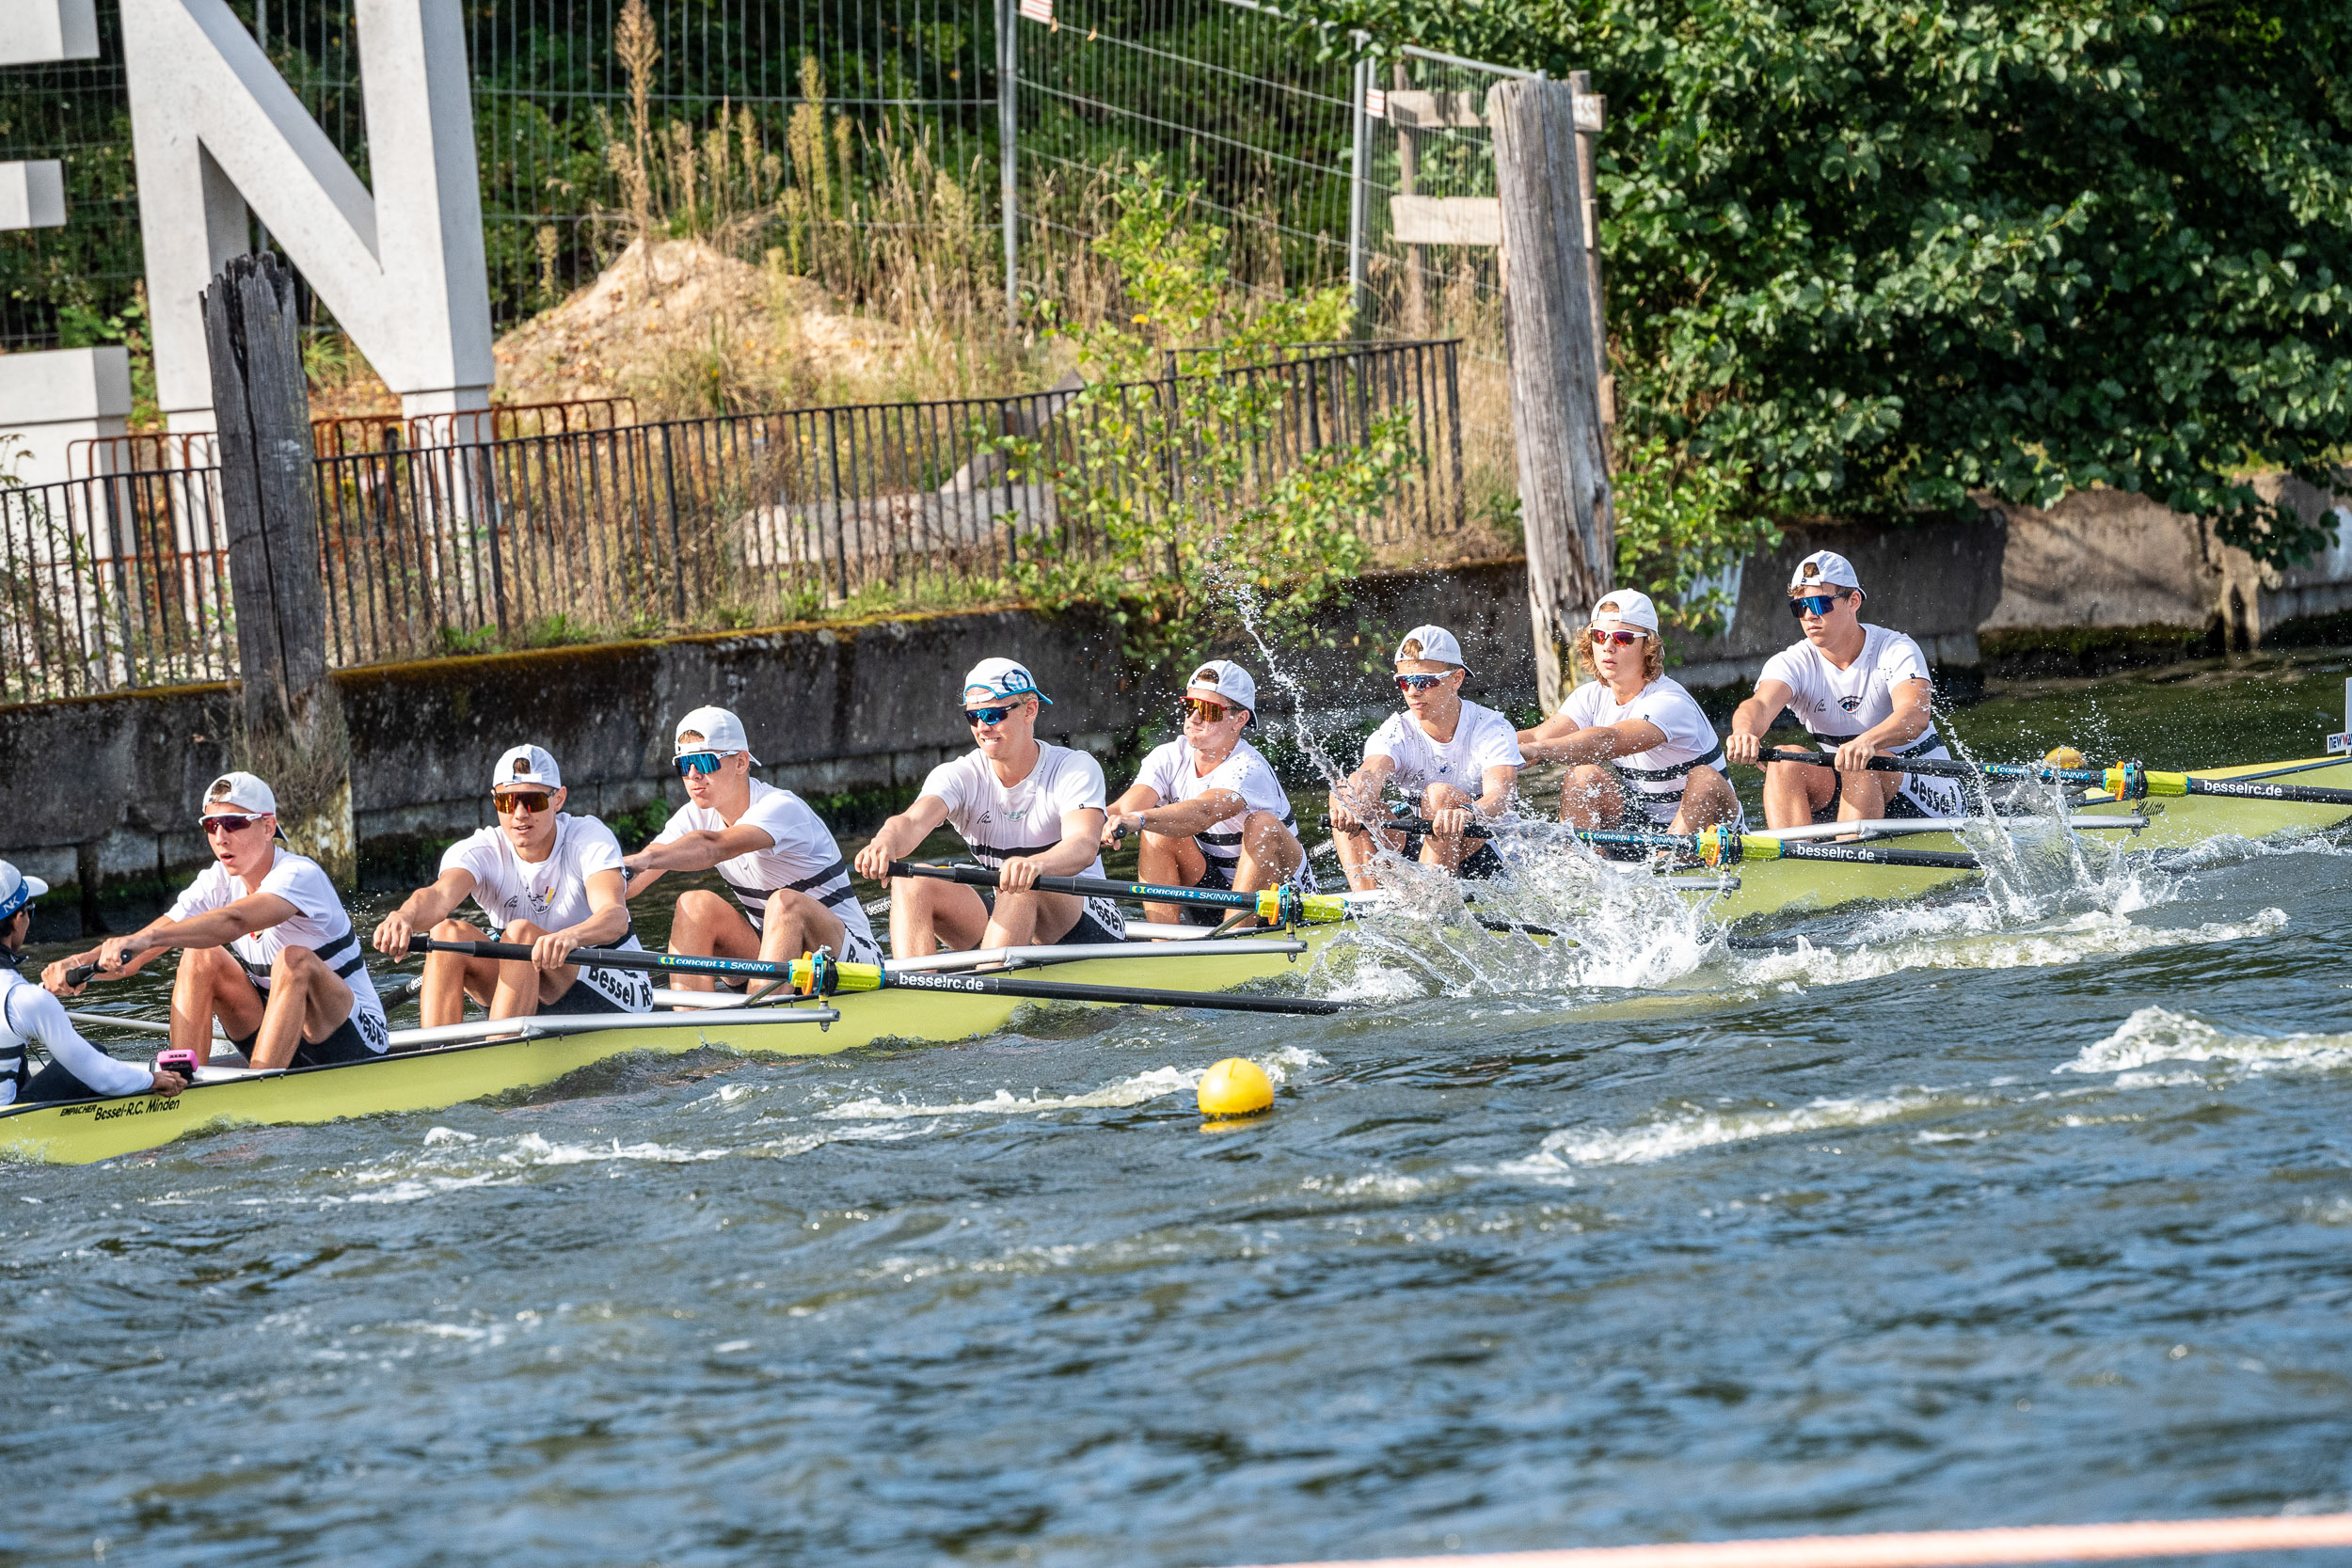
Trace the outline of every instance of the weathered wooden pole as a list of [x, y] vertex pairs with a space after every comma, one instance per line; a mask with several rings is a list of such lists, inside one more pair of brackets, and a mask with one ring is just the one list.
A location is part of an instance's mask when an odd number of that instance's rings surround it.
[[233, 765], [262, 776], [278, 797], [280, 825], [298, 851], [310, 855], [344, 886], [356, 880], [347, 733], [328, 674], [311, 428], [292, 274], [267, 253], [231, 258], [202, 296], [242, 684], [242, 732], [230, 748]]
[[1500, 195], [1505, 327], [1539, 698], [1547, 713], [1556, 710], [1569, 685], [1564, 653], [1613, 580], [1613, 518], [1598, 402], [1598, 331], [1584, 239], [1585, 214], [1576, 137], [1575, 92], [1565, 82], [1530, 80], [1506, 83], [1491, 91], [1488, 99]]

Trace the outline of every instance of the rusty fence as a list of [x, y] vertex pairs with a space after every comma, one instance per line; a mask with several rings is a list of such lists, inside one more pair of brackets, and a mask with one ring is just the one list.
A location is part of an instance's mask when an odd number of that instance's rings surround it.
[[[1366, 543], [1405, 559], [1438, 551], [1465, 525], [1456, 341], [1295, 345], [1244, 360], [1170, 355], [1158, 378], [999, 398], [834, 407], [650, 423], [558, 421], [492, 438], [324, 450], [315, 464], [329, 660], [338, 668], [455, 652], [779, 622], [824, 613], [968, 604], [1024, 594], [1038, 568], [1092, 562], [1140, 584], [1174, 566], [1180, 535], [1203, 551], [1312, 461], [1378, 440], [1402, 452], [1400, 483], [1357, 527]], [[6, 594], [0, 701], [21, 702], [235, 675], [235, 635], [215, 469], [192, 466], [0, 490], [0, 591]]]

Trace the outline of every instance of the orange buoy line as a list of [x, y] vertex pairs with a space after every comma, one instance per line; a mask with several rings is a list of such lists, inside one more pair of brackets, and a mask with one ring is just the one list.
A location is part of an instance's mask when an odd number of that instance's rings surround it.
[[1286, 1565], [1290, 1568], [1908, 1568], [2123, 1560], [2225, 1553], [2352, 1546], [2352, 1513], [2297, 1516], [2262, 1516], [1786, 1538], [1329, 1561]]

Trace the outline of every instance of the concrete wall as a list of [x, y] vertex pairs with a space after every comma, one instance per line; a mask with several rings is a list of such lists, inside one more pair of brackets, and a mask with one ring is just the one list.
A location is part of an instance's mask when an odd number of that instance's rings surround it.
[[[764, 778], [815, 795], [910, 791], [934, 764], [970, 746], [959, 702], [961, 674], [983, 657], [1004, 653], [1027, 662], [1051, 698], [1042, 733], [1106, 755], [1127, 741], [1144, 716], [1169, 710], [1198, 653], [1167, 669], [1133, 670], [1120, 661], [1117, 631], [1098, 614], [1001, 611], [921, 616], [454, 658], [340, 672], [335, 677], [352, 735], [354, 806], [362, 848], [449, 838], [486, 823], [490, 768], [502, 751], [525, 740], [548, 747], [564, 768], [574, 811], [605, 816], [682, 797], [669, 764], [675, 719], [706, 702], [732, 707], [743, 717]], [[202, 786], [230, 764], [224, 737], [235, 708], [230, 687], [212, 685], [0, 708], [0, 776], [12, 808], [0, 822], [0, 856], [58, 886], [163, 882], [203, 862], [206, 851], [193, 825]], [[1325, 628], [1329, 644], [1284, 661], [1305, 702], [1319, 709], [1393, 705], [1385, 667], [1398, 635], [1431, 620], [1455, 628], [1475, 666], [1472, 691], [1500, 702], [1533, 687], [1523, 569], [1506, 563], [1374, 579]], [[1262, 702], [1271, 714], [1295, 704], [1253, 648], [1235, 649], [1264, 684]]]

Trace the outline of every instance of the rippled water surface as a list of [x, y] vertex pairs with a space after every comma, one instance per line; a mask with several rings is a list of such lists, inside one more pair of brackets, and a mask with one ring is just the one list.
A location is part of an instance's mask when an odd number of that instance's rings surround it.
[[[1640, 895], [1593, 921], [1580, 959], [1456, 934], [1435, 984], [1397, 924], [1343, 983], [1394, 1001], [1343, 1020], [1048, 1012], [985, 1042], [802, 1060], [627, 1059], [513, 1101], [340, 1125], [214, 1133], [101, 1168], [1, 1166], [8, 1333], [0, 1561], [441, 1563], [1057, 1562], [1186, 1565], [1712, 1536], [2344, 1507], [2352, 1490], [2352, 853], [2341, 833], [2282, 846], [2236, 844], [2023, 904], [1974, 894], [1815, 920], [1806, 945], [1740, 951]], [[2064, 716], [2097, 708], [2160, 765], [2307, 752], [2331, 722], [2344, 673], [2324, 669], [2041, 693], [1970, 709], [1959, 728], [1994, 755], [2069, 737]], [[1276, 1115], [1233, 1132], [1203, 1129], [1189, 1085], [1222, 1055], [1254, 1056], [1281, 1080]]]

